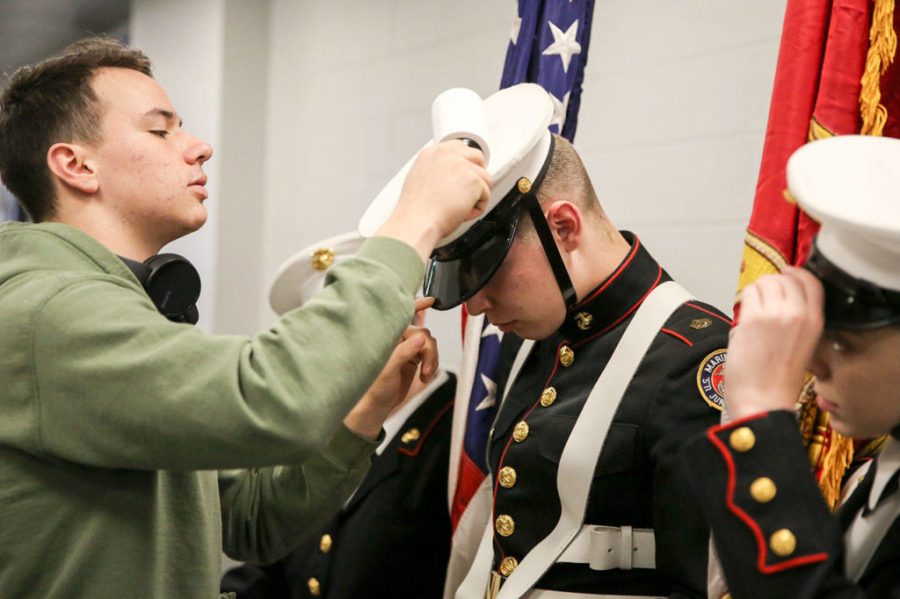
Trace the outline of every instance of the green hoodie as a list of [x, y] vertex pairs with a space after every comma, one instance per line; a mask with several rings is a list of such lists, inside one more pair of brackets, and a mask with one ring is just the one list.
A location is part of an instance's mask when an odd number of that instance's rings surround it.
[[285, 314], [272, 328], [254, 337], [208, 335], [196, 327], [171, 322], [161, 316], [127, 267], [96, 240], [65, 225], [8, 223], [0, 229], [0, 597], [203, 598], [218, 596], [221, 549], [236, 559], [264, 562], [280, 557], [331, 514], [364, 476], [374, 444], [353, 435], [340, 423], [386, 361], [412, 314], [414, 292], [422, 277], [423, 263], [409, 246], [388, 238], [369, 239], [355, 258], [333, 268], [325, 292], [304, 307]]

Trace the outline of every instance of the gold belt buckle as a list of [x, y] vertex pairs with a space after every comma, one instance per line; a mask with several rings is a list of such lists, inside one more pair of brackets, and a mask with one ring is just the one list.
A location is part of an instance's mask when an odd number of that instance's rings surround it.
[[495, 599], [499, 593], [500, 588], [501, 584], [501, 578], [500, 574], [496, 571], [492, 571], [490, 580], [485, 591], [485, 599]]

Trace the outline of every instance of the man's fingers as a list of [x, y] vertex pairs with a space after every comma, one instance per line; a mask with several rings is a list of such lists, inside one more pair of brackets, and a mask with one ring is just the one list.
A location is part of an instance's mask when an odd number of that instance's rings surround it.
[[429, 334], [426, 338], [424, 343], [418, 354], [421, 361], [421, 366], [420, 377], [423, 382], [428, 382], [438, 370], [439, 360], [437, 342], [435, 338]]
[[424, 297], [420, 298], [415, 298], [415, 304], [414, 309], [416, 313], [421, 312], [429, 308], [433, 305], [435, 301], [433, 297]]

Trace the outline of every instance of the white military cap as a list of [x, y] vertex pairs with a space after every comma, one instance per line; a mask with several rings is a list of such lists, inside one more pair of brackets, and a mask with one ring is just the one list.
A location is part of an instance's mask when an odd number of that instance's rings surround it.
[[826, 325], [830, 328], [872, 328], [900, 321], [900, 139], [848, 135], [824, 139], [807, 144], [795, 152], [788, 161], [787, 178], [789, 191], [800, 207], [822, 224], [806, 267], [821, 278], [826, 289]]
[[317, 294], [324, 288], [327, 271], [335, 265], [354, 256], [364, 240], [356, 231], [338, 235], [315, 243], [301, 250], [280, 265], [277, 270], [269, 294], [269, 302], [274, 311], [280, 315], [304, 304]]
[[[471, 297], [490, 279], [505, 257], [514, 236], [520, 212], [520, 200], [539, 186], [552, 153], [553, 141], [548, 129], [553, 113], [553, 103], [546, 91], [536, 84], [521, 84], [497, 92], [483, 100], [472, 91], [458, 88], [449, 90], [438, 96], [432, 107], [432, 139], [425, 146], [449, 139], [470, 139], [484, 152], [487, 170], [492, 178], [491, 198], [480, 218], [462, 224], [451, 234], [439, 241], [428, 265], [424, 293], [435, 298], [435, 309], [448, 309]], [[394, 210], [407, 174], [414, 160], [415, 155], [393, 178], [374, 200], [360, 221], [359, 230], [364, 237], [372, 236]], [[523, 177], [528, 183], [519, 184]]]

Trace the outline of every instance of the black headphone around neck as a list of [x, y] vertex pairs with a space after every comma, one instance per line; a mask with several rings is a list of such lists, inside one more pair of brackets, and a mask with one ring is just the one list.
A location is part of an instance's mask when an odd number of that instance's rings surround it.
[[196, 324], [199, 318], [199, 313], [196, 305], [201, 289], [200, 277], [195, 267], [186, 259], [176, 254], [166, 253], [153, 256], [142, 263], [120, 256], [121, 260], [134, 274], [160, 312], [173, 322]]

